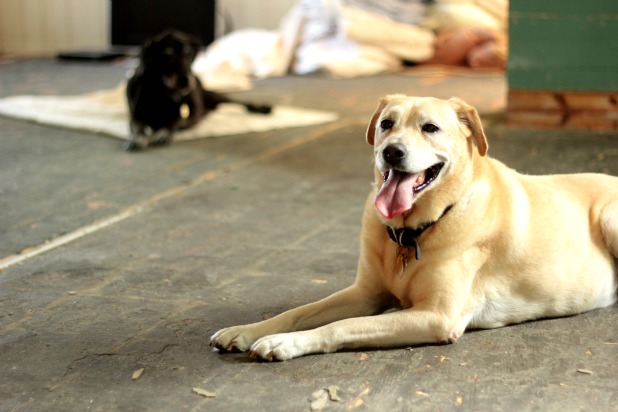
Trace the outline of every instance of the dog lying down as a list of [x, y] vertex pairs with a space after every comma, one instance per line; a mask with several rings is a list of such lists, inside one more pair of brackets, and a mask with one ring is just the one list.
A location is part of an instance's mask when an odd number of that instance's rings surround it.
[[197, 38], [175, 30], [167, 30], [145, 41], [142, 47], [139, 66], [127, 84], [127, 96], [131, 119], [130, 122], [131, 140], [126, 147], [129, 151], [143, 150], [150, 145], [167, 145], [172, 143], [174, 131], [192, 127], [221, 103], [238, 103], [243, 105], [251, 112], [266, 114], [271, 112], [271, 106], [237, 102], [223, 95], [204, 89], [200, 81], [191, 71], [191, 66], [200, 48], [200, 43]]
[[[613, 304], [617, 299], [618, 213], [618, 177], [596, 174], [537, 176], [522, 175], [487, 155], [488, 145], [477, 111], [459, 99], [443, 100], [392, 95], [381, 99], [367, 129], [366, 142], [374, 146], [375, 184], [367, 200], [362, 223], [361, 248], [356, 279], [351, 286], [324, 299], [289, 311], [262, 322], [220, 330], [211, 337], [211, 345], [223, 350], [249, 351], [250, 356], [270, 360], [285, 360], [312, 353], [331, 352], [346, 348], [391, 347], [438, 342], [453, 343], [469, 328], [494, 328], [534, 319], [575, 314]], [[403, 310], [379, 314], [392, 306], [399, 306]]]

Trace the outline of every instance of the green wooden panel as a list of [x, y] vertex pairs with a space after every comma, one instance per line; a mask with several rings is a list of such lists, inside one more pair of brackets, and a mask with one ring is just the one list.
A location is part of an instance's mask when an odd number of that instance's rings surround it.
[[[594, 71], [600, 69], [614, 70], [618, 76], [618, 45], [609, 51], [606, 46], [599, 44], [576, 43], [564, 44], [566, 43], [555, 44], [541, 43], [527, 45], [523, 53], [518, 53], [515, 49], [510, 59], [510, 68], [525, 69], [530, 69], [535, 68], [540, 69], [544, 67], [551, 70], [570, 69], [577, 69], [583, 71], [589, 69]], [[615, 56], [613, 59], [609, 58], [611, 55]], [[577, 48], [576, 54], [572, 51]]]
[[551, 70], [545, 69], [509, 70], [508, 77], [509, 87], [514, 90], [545, 90], [576, 91], [618, 91], [618, 77], [615, 71], [601, 71]]
[[564, 1], [512, 0], [510, 4], [508, 81], [511, 89], [537, 90], [589, 90], [602, 91], [615, 90], [618, 76], [618, 0], [572, 0]]
[[511, 0], [509, 6], [511, 12], [539, 14], [541, 13], [577, 15], [582, 13], [603, 14], [616, 10], [616, 0]]
[[597, 16], [586, 18], [582, 16], [560, 16], [554, 15], [543, 18], [533, 18], [529, 16], [510, 16], [510, 26], [511, 34], [515, 36], [516, 44], [521, 43], [529, 43], [533, 41], [543, 40], [547, 42], [553, 41], [560, 42], [568, 42], [572, 41], [585, 42], [602, 42], [605, 40], [612, 41], [606, 36], [614, 36], [618, 34], [618, 11], [613, 18], [600, 18]]

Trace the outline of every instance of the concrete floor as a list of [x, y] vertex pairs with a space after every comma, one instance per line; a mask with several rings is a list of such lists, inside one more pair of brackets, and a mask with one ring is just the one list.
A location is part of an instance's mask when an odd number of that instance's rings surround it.
[[[353, 281], [358, 251], [360, 213], [371, 179], [370, 147], [364, 142], [364, 129], [380, 95], [396, 92], [443, 97], [457, 95], [478, 106], [486, 122], [491, 154], [526, 173], [597, 171], [618, 175], [618, 135], [509, 129], [500, 122], [506, 87], [502, 75], [391, 75], [339, 81], [318, 77], [290, 77], [260, 81], [246, 97], [340, 112], [341, 120], [325, 125], [187, 142], [138, 154], [125, 153], [116, 139], [0, 118], [0, 265], [10, 265], [12, 255], [22, 253], [23, 260], [0, 271], [0, 411], [310, 411], [312, 393], [336, 385], [340, 400], [313, 405], [315, 410], [423, 411], [618, 410], [618, 307], [607, 308], [572, 317], [534, 322], [493, 330], [468, 332], [454, 345], [346, 352], [304, 357], [287, 362], [263, 363], [250, 360], [243, 354], [217, 354], [208, 345], [208, 337], [221, 327], [256, 321], [328, 295]], [[0, 97], [15, 94], [71, 94], [113, 87], [125, 76], [126, 62], [99, 65], [58, 63], [51, 60], [28, 60], [0, 63]], [[207, 399], [191, 392], [196, 386], [216, 395]], [[144, 368], [143, 376], [132, 381], [132, 372]]]

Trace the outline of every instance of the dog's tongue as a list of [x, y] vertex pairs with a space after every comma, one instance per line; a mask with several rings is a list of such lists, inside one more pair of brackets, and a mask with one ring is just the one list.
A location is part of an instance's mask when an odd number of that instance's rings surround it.
[[375, 199], [375, 207], [385, 218], [390, 219], [397, 217], [412, 207], [414, 195], [414, 186], [419, 174], [411, 174], [400, 172], [395, 170], [391, 170], [386, 181], [384, 182]]

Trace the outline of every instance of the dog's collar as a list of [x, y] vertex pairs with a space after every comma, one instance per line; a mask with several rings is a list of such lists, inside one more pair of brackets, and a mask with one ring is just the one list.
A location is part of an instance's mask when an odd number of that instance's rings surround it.
[[435, 224], [451, 210], [454, 205], [450, 204], [443, 212], [437, 220], [424, 223], [416, 228], [407, 227], [397, 228], [397, 229], [390, 226], [386, 225], [387, 232], [390, 238], [401, 247], [409, 249], [414, 247], [416, 260], [421, 260], [421, 250], [417, 239], [422, 233]]

